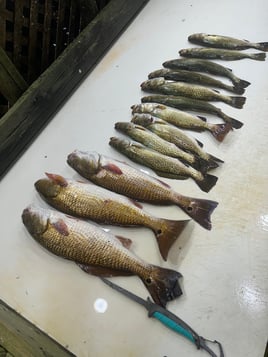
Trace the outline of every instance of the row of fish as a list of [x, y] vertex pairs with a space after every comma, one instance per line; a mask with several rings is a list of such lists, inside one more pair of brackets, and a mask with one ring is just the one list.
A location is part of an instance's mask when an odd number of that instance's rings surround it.
[[152, 176], [125, 163], [94, 152], [82, 152], [77, 150], [68, 155], [67, 163], [82, 176], [91, 182], [68, 179], [56, 174], [47, 173], [45, 178], [41, 178], [35, 182], [35, 188], [43, 199], [58, 211], [36, 207], [31, 205], [23, 211], [22, 218], [24, 224], [31, 235], [42, 245], [54, 254], [76, 262], [82, 270], [90, 274], [100, 276], [130, 275], [135, 274], [139, 276], [149, 291], [155, 302], [163, 306], [169, 301], [177, 297], [182, 293], [178, 279], [181, 273], [148, 264], [129, 250], [131, 239], [116, 236], [104, 231], [99, 225], [85, 221], [90, 220], [98, 223], [125, 226], [141, 226], [149, 228], [154, 234], [157, 241], [162, 258], [166, 260], [170, 249], [185, 227], [189, 220], [172, 220], [155, 217], [144, 210], [141, 202], [164, 205], [176, 205], [202, 226], [207, 229], [211, 229], [211, 215], [218, 203], [213, 201], [185, 196], [176, 192], [165, 183]]
[[[141, 279], [155, 302], [162, 306], [183, 294], [178, 280], [182, 275], [176, 271], [149, 264], [130, 251], [131, 240], [105, 231], [98, 223], [125, 226], [143, 226], [151, 230], [156, 238], [161, 256], [165, 261], [171, 247], [184, 229], [189, 220], [172, 220], [155, 217], [144, 210], [141, 202], [164, 205], [178, 205], [187, 215], [206, 229], [211, 230], [211, 215], [218, 204], [214, 201], [186, 196], [175, 191], [163, 181], [125, 163], [94, 152], [75, 151], [68, 155], [67, 163], [83, 177], [89, 181], [78, 181], [63, 177], [58, 174], [47, 173], [45, 177], [35, 182], [35, 188], [41, 196], [54, 210], [31, 205], [24, 209], [22, 216], [23, 222], [32, 237], [52, 253], [75, 262], [86, 273], [103, 277], [121, 275], [136, 275]], [[158, 176], [180, 179], [191, 177], [203, 191], [207, 192], [217, 183], [217, 177], [207, 174], [208, 170], [216, 168], [223, 161], [205, 151], [202, 143], [186, 134], [182, 129], [187, 129], [210, 132], [218, 141], [222, 141], [227, 133], [233, 128], [241, 128], [242, 122], [228, 116], [219, 109], [206, 101], [220, 100], [235, 107], [242, 108], [246, 98], [237, 96], [224, 96], [203, 86], [217, 86], [241, 95], [250, 83], [235, 76], [231, 70], [207, 60], [185, 59], [164, 62], [164, 69], [150, 73], [149, 80], [142, 84], [142, 89], [153, 91], [156, 85], [158, 95], [141, 98], [143, 103], [132, 106], [132, 121], [115, 123], [116, 129], [132, 138], [135, 142], [114, 137], [110, 139], [110, 145], [138, 163], [150, 167]], [[183, 110], [188, 110], [215, 114], [226, 122], [219, 124], [209, 124], [204, 117], [191, 115]], [[203, 72], [224, 75], [232, 80], [234, 86], [229, 86], [208, 76], [197, 72]], [[199, 84], [197, 94], [179, 81]]]
[[[141, 90], [154, 93], [141, 98], [141, 104], [132, 105], [132, 117], [131, 122], [119, 122], [115, 124], [115, 129], [133, 139], [134, 142], [117, 137], [111, 137], [109, 144], [132, 160], [150, 168], [159, 176], [174, 179], [185, 179], [191, 177], [203, 192], [208, 192], [216, 185], [217, 177], [206, 173], [212, 169], [218, 167], [223, 161], [205, 152], [201, 144], [180, 129], [210, 132], [217, 141], [222, 142], [227, 134], [233, 129], [238, 129], [244, 126], [242, 122], [229, 116], [218, 107], [210, 103], [219, 101], [239, 109], [243, 108], [246, 98], [242, 95], [250, 82], [236, 76], [232, 70], [207, 59], [232, 59], [253, 58], [258, 59], [265, 58], [265, 53], [259, 53], [255, 56], [240, 52], [240, 50], [252, 47], [264, 51], [268, 50], [268, 43], [255, 43], [224, 36], [201, 34], [193, 34], [188, 37], [189, 41], [212, 48], [186, 49], [179, 51], [180, 55], [186, 57], [165, 61], [162, 68], [149, 73], [148, 80], [141, 83]], [[215, 124], [209, 123], [203, 114], [217, 115], [224, 123]], [[225, 77], [232, 81], [231, 86], [209, 75]], [[231, 96], [220, 93], [215, 87], [230, 91], [239, 95]], [[186, 111], [197, 112], [196, 116]]]

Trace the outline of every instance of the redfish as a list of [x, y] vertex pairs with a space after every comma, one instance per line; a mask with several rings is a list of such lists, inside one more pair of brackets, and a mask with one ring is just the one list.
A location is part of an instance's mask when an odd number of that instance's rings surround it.
[[210, 230], [212, 226], [210, 218], [212, 213], [219, 203], [215, 201], [184, 196], [174, 190], [166, 183], [144, 172], [133, 167], [128, 164], [97, 153], [93, 151], [89, 152], [83, 152], [77, 150], [68, 155], [67, 163], [82, 176], [96, 184], [118, 193], [125, 195], [133, 199], [154, 204], [169, 205], [174, 204], [178, 206], [189, 216], [206, 229]]
[[77, 217], [89, 219], [99, 223], [126, 226], [143, 226], [151, 229], [154, 233], [157, 240], [160, 252], [164, 260], [166, 260], [169, 250], [180, 234], [189, 220], [178, 221], [155, 217], [144, 211], [141, 204], [126, 197], [90, 183], [71, 180], [55, 174], [46, 174], [47, 178], [40, 179], [35, 183], [35, 187], [47, 203], [53, 207], [65, 213], [73, 215]]
[[165, 307], [168, 302], [180, 296], [182, 292], [178, 279], [183, 275], [173, 270], [162, 268], [148, 263], [138, 257], [127, 248], [131, 240], [122, 237], [118, 238], [110, 233], [106, 232], [96, 225], [91, 224], [82, 220], [73, 218], [52, 210], [30, 206], [25, 208], [22, 214], [22, 220], [26, 228], [33, 238], [49, 251], [63, 258], [76, 262], [82, 270], [89, 274], [97, 276], [105, 277], [129, 275], [137, 275], [142, 281], [155, 302], [161, 306]]

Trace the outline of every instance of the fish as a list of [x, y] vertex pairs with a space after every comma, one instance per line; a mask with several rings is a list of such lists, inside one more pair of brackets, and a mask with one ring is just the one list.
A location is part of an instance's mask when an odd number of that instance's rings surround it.
[[173, 69], [165, 68], [161, 68], [163, 69], [156, 70], [148, 74], [148, 78], [151, 79], [159, 77], [165, 78], [166, 80], [179, 81], [196, 84], [219, 88], [238, 94], [243, 94], [245, 91], [245, 89], [241, 87], [229, 85], [208, 75], [193, 71], [187, 70]]
[[31, 236], [40, 244], [49, 251], [58, 256], [75, 262], [84, 272], [97, 276], [106, 277], [135, 275], [139, 277], [149, 292], [155, 303], [165, 307], [168, 302], [173, 300], [182, 295], [182, 290], [179, 283], [179, 279], [183, 276], [177, 271], [160, 267], [149, 263], [140, 258], [129, 250], [129, 239], [122, 237], [119, 239], [114, 235], [105, 231], [100, 227], [91, 223], [65, 215], [59, 212], [31, 205], [22, 210], [22, 220], [24, 225]]
[[247, 53], [239, 51], [233, 50], [220, 49], [206, 48], [201, 48], [197, 47], [199, 48], [194, 48], [180, 49], [179, 54], [183, 57], [197, 58], [210, 59], [217, 59], [230, 61], [232, 60], [251, 59], [261, 61], [265, 61], [266, 55], [267, 54], [263, 52], [259, 53]]
[[65, 178], [56, 174], [46, 173], [47, 178], [38, 179], [35, 183], [35, 187], [37, 191], [48, 204], [64, 213], [81, 218], [89, 219], [98, 223], [126, 226], [143, 226], [152, 230], [157, 241], [161, 255], [165, 261], [171, 247], [185, 227], [189, 220], [170, 220], [153, 216], [145, 211], [141, 204], [122, 195], [110, 191], [102, 187], [97, 186], [87, 182], [81, 182]]
[[171, 69], [182, 69], [190, 71], [194, 71], [207, 73], [219, 76], [226, 77], [231, 80], [235, 87], [244, 88], [248, 87], [251, 83], [247, 81], [236, 76], [232, 71], [232, 69], [226, 67], [220, 64], [207, 60], [203, 59], [189, 58], [178, 58], [176, 59], [170, 60], [163, 62], [163, 67]]
[[231, 124], [214, 124], [208, 123], [204, 117], [196, 116], [178, 109], [174, 109], [174, 107], [169, 107], [163, 104], [159, 104], [155, 101], [150, 102], [151, 97], [144, 97], [149, 98], [148, 102], [144, 102], [141, 104], [131, 106], [132, 112], [136, 118], [136, 113], [149, 113], [179, 128], [187, 129], [197, 131], [209, 131], [213, 136], [218, 141], [222, 142], [226, 136], [232, 128]]
[[176, 158], [180, 160], [187, 165], [188, 164], [201, 172], [206, 173], [208, 169], [206, 162], [204, 162], [193, 155], [182, 150], [173, 143], [169, 142], [143, 127], [132, 122], [117, 122], [115, 125], [115, 129], [127, 135], [131, 138], [151, 149], [159, 152], [165, 155]]
[[194, 180], [201, 190], [205, 192], [209, 192], [215, 185], [218, 179], [217, 177], [209, 174], [204, 175], [200, 172], [194, 169], [183, 164], [178, 160], [174, 158], [169, 157], [150, 149], [136, 142], [133, 142], [116, 137], [111, 137], [109, 144], [114, 148], [128, 157], [132, 160], [145, 166], [149, 167], [159, 176], [168, 178], [173, 179], [186, 179], [190, 177]]
[[187, 152], [190, 152], [200, 158], [206, 162], [207, 169], [215, 168], [219, 166], [218, 162], [224, 163], [223, 161], [210, 154], [205, 151], [195, 139], [188, 135], [183, 131], [176, 127], [163, 120], [153, 116], [149, 113], [145, 114], [137, 114], [132, 117], [132, 122], [143, 126], [165, 140], [170, 142], [174, 144]]
[[219, 108], [210, 103], [200, 100], [181, 96], [163, 95], [152, 95], [148, 96], [142, 97], [141, 102], [143, 103], [152, 102], [162, 104], [173, 107], [177, 109], [194, 111], [206, 113], [213, 114], [223, 119], [226, 123], [230, 124], [232, 128], [238, 129], [242, 127], [243, 123], [231, 117], [226, 114]]
[[218, 35], [202, 33], [196, 33], [189, 36], [188, 37], [189, 42], [200, 45], [217, 48], [221, 48], [233, 50], [243, 50], [252, 48], [263, 51], [268, 51], [268, 42], [251, 42], [247, 40], [242, 40], [227, 36]]
[[183, 96], [206, 101], [220, 101], [225, 103], [233, 107], [238, 108], [242, 108], [247, 98], [240, 96], [230, 96], [221, 94], [219, 91], [202, 86], [194, 84], [189, 84], [178, 82], [172, 82], [168, 81], [161, 77], [155, 78], [144, 81], [141, 85], [141, 90], [157, 93], [176, 96], [176, 95]]
[[196, 198], [185, 196], [175, 191], [166, 183], [151, 175], [133, 167], [126, 163], [98, 153], [94, 151], [87, 152], [76, 150], [68, 155], [67, 159], [67, 163], [83, 177], [100, 186], [139, 201], [146, 202], [151, 204], [170, 205], [176, 205], [182, 209], [185, 213], [204, 228], [208, 230], [212, 230], [211, 215], [218, 205], [218, 202], [210, 200]]

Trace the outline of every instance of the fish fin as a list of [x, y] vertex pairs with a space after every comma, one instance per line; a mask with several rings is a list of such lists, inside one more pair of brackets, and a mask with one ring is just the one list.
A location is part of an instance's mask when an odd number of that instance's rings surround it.
[[209, 154], [210, 158], [209, 160], [211, 160], [216, 161], [220, 163], [224, 163], [224, 161], [218, 158], [213, 155]]
[[245, 80], [241, 79], [237, 79], [235, 82], [235, 87], [240, 87], [244, 88], [248, 87], [251, 83]]
[[61, 234], [65, 236], [68, 236], [69, 234], [68, 226], [66, 224], [63, 219], [60, 219], [55, 222], [51, 223], [52, 226]]
[[128, 276], [133, 275], [133, 273], [120, 270], [113, 269], [100, 266], [93, 266], [85, 264], [77, 263], [76, 261], [76, 263], [82, 270], [88, 274], [96, 276], [105, 277], [124, 276]]
[[128, 238], [121, 236], [117, 235], [115, 236], [125, 248], [129, 249], [132, 243], [132, 240]]
[[155, 266], [154, 265], [151, 274], [147, 277], [141, 279], [152, 297], [155, 303], [163, 307], [166, 307], [167, 302], [171, 301], [177, 298], [183, 294], [182, 290], [179, 283], [179, 278], [182, 277], [181, 273], [173, 270]]
[[208, 230], [211, 230], [212, 226], [211, 221], [211, 215], [217, 206], [218, 202], [210, 200], [193, 198], [189, 197], [189, 201], [187, 205], [179, 205], [182, 210], [188, 215], [196, 222], [200, 224], [203, 227]]
[[157, 104], [156, 107], [158, 109], [162, 109], [160, 110], [165, 109], [166, 109], [166, 106], [162, 104]]
[[68, 183], [66, 179], [60, 175], [49, 173], [45, 172], [46, 176], [60, 186], [65, 187], [69, 184]]
[[230, 130], [232, 130], [232, 125], [228, 123], [224, 123], [226, 124], [215, 124], [211, 130], [212, 135], [219, 141], [222, 142]]
[[163, 181], [156, 178], [155, 178], [158, 182], [167, 188], [171, 188], [171, 186]]
[[206, 175], [205, 175], [203, 180], [196, 180], [197, 185], [199, 186], [201, 190], [205, 192], [209, 192], [215, 185], [218, 179], [218, 177], [208, 174]]
[[143, 209], [143, 205], [139, 202], [133, 199], [129, 198], [129, 201], [137, 207], [141, 209]]
[[231, 120], [231, 124], [232, 128], [238, 129], [242, 127], [244, 124], [240, 121], [236, 119], [232, 118], [230, 118]]
[[198, 118], [205, 122], [207, 122], [207, 118], [202, 116], [197, 115]]
[[246, 99], [246, 97], [238, 96], [233, 96], [229, 97], [231, 98], [231, 103], [230, 103], [233, 107], [241, 109], [245, 103]]
[[235, 85], [231, 87], [231, 90], [236, 93], [241, 95], [244, 94], [245, 90], [246, 89], [242, 87], [237, 85]]
[[189, 178], [188, 176], [184, 176], [171, 173], [159, 171], [158, 170], [154, 170], [154, 171], [158, 176], [172, 179], [185, 180]]
[[177, 239], [189, 221], [190, 220], [182, 220], [178, 221], [165, 219], [159, 219], [159, 225], [156, 226], [154, 230], [159, 248], [162, 258], [166, 261], [170, 249], [173, 244]]
[[114, 164], [110, 163], [101, 167], [115, 174], [122, 175], [120, 174], [124, 174], [123, 173], [119, 167]]
[[263, 51], [268, 51], [268, 42], [261, 42], [257, 43], [257, 44], [256, 48]]
[[266, 55], [266, 53], [254, 53], [256, 54], [251, 54], [250, 57], [252, 59], [260, 61], [265, 61]]
[[213, 89], [212, 88], [213, 91], [219, 94], [221, 93], [219, 90]]
[[195, 163], [191, 166], [193, 167], [199, 171], [204, 174], [205, 173], [209, 170], [215, 168], [216, 168], [220, 165], [218, 163], [212, 160], [206, 160], [202, 158], [196, 156], [195, 159]]
[[204, 144], [200, 141], [195, 138], [196, 143], [202, 148], [203, 148]]

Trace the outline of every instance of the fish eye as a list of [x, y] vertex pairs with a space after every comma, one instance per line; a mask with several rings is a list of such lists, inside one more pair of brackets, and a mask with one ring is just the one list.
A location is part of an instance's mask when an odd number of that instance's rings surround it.
[[152, 280], [149, 276], [148, 279], [147, 277], [145, 281], [147, 282], [145, 283], [149, 285], [152, 284]]
[[162, 234], [162, 230], [160, 229], [158, 230], [157, 231], [157, 235], [158, 235]]
[[187, 209], [188, 212], [190, 212], [194, 209], [193, 208], [192, 206], [188, 206]]

